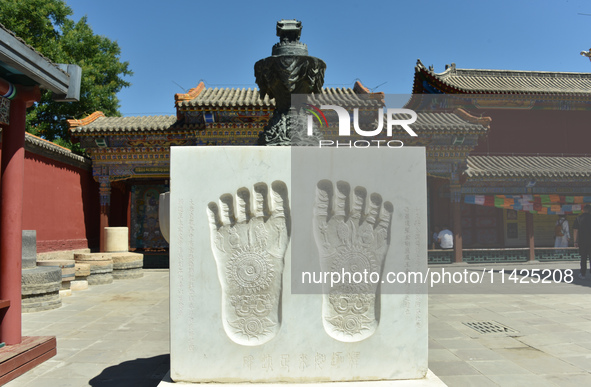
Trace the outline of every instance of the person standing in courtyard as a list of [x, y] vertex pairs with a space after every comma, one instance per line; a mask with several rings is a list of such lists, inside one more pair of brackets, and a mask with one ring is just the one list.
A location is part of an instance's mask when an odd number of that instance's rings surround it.
[[452, 249], [453, 247], [453, 234], [449, 229], [447, 225], [444, 225], [442, 231], [439, 233], [437, 241], [442, 249]]
[[555, 225], [555, 243], [554, 248], [561, 248], [568, 247], [568, 243], [570, 238], [570, 233], [568, 220], [567, 220], [565, 215], [560, 215], [560, 216]]
[[586, 279], [587, 264], [587, 260], [591, 258], [591, 204], [586, 204], [583, 209], [583, 213], [577, 217], [573, 225], [574, 246], [579, 248], [579, 252], [581, 260], [579, 265], [581, 266], [579, 276], [580, 279]]

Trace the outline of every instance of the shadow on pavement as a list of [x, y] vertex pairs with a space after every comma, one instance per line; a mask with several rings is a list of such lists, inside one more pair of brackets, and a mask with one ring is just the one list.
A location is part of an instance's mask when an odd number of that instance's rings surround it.
[[170, 368], [170, 355], [166, 354], [148, 358], [140, 358], [133, 360], [123, 362], [117, 365], [106, 368], [100, 374], [89, 381], [89, 385], [95, 387], [154, 387], [158, 385]]

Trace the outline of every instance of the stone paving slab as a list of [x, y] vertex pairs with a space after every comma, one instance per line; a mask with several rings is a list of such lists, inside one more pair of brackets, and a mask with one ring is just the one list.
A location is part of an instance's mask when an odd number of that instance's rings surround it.
[[[523, 293], [505, 294], [496, 286], [483, 284], [476, 292], [474, 286], [467, 288], [461, 285], [451, 285], [445, 289], [448, 294], [430, 294], [430, 327], [445, 327], [438, 329], [430, 330], [430, 348], [437, 349], [430, 358], [429, 368], [450, 386], [572, 386], [591, 385], [591, 340], [588, 335], [591, 321], [591, 280], [559, 285], [560, 294], [547, 294], [542, 284], [529, 284]], [[502, 324], [516, 331], [490, 334], [467, 330], [463, 322], [491, 321]], [[576, 277], [578, 263], [566, 263], [544, 264], [544, 268], [555, 270], [573, 268]], [[471, 270], [479, 271], [486, 265], [469, 265]], [[445, 350], [462, 361], [451, 361]], [[461, 270], [467, 264], [445, 266]], [[484, 350], [489, 350], [496, 355], [487, 358], [491, 353]]]
[[63, 299], [63, 307], [51, 311], [23, 314], [23, 334], [34, 332], [44, 332], [57, 337], [57, 355], [24, 375], [8, 383], [6, 387], [38, 387], [123, 386], [157, 386], [168, 370], [169, 364], [168, 309], [168, 270], [146, 270], [144, 278], [121, 280], [109, 285], [90, 287], [86, 290], [74, 292], [72, 296]]

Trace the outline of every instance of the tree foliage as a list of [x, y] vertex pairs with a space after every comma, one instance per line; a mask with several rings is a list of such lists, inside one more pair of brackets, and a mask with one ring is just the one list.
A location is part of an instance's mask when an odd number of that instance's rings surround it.
[[66, 119], [84, 117], [98, 110], [102, 111], [108, 116], [120, 116], [118, 99], [116, 95], [122, 88], [131, 85], [123, 77], [132, 75], [128, 62], [121, 62], [120, 57], [121, 51], [117, 43], [104, 36], [94, 34], [85, 17], [76, 22], [70, 18], [74, 13], [63, 0], [0, 0], [0, 22], [43, 55], [55, 63], [78, 64], [82, 69], [80, 101], [68, 103], [54, 102], [49, 91], [43, 92], [41, 101], [29, 109], [27, 116], [27, 131], [64, 146], [72, 148]]

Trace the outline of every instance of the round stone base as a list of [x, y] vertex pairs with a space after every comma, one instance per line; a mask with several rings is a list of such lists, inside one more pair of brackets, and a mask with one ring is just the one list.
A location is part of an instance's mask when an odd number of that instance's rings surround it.
[[62, 278], [60, 267], [37, 267], [35, 268], [22, 270], [22, 312], [26, 313], [54, 309], [61, 306], [61, 300], [59, 296], [59, 290], [61, 286]]
[[[89, 274], [85, 277], [89, 285], [96, 285], [109, 284], [113, 282], [113, 261], [111, 258], [110, 254], [103, 254], [99, 253], [95, 254], [75, 254], [76, 266], [76, 277], [83, 277], [84, 273], [86, 275], [89, 268]], [[85, 265], [88, 265], [88, 270]]]
[[50, 310], [55, 309], [61, 307], [62, 303], [58, 291], [50, 297], [43, 297], [41, 300], [38, 296], [34, 299], [23, 298], [22, 303], [22, 313], [29, 313]]
[[113, 283], [113, 276], [111, 272], [107, 273], [92, 274], [89, 276], [87, 278], [88, 285], [100, 285], [109, 284]]
[[113, 270], [113, 278], [117, 280], [122, 279], [133, 279], [142, 278], [144, 275], [142, 267], [137, 269], [117, 270]]
[[113, 279], [134, 279], [143, 277], [143, 254], [135, 253], [129, 253], [116, 254], [112, 254], [113, 266]]
[[61, 289], [69, 289], [69, 282], [75, 279], [75, 262], [73, 259], [67, 260], [60, 260], [56, 259], [54, 260], [37, 260], [37, 266], [52, 267], [60, 267], [62, 274], [62, 284]]

